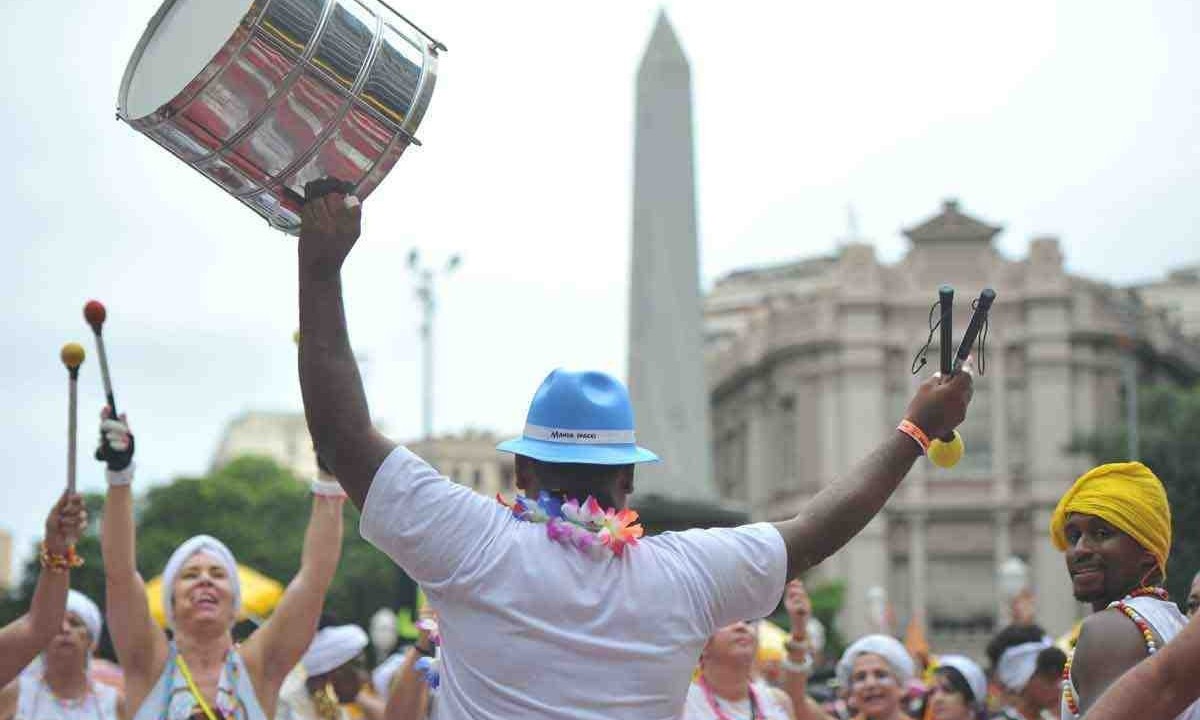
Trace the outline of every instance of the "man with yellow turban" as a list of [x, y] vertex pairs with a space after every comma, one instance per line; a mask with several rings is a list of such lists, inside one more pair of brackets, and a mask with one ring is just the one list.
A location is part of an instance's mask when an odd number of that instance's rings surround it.
[[[1171, 512], [1163, 486], [1151, 470], [1139, 462], [1100, 465], [1081, 476], [1060, 500], [1051, 519], [1051, 540], [1064, 553], [1076, 600], [1091, 604], [1094, 613], [1083, 621], [1073, 657], [1068, 661], [1063, 686], [1062, 719], [1079, 719], [1120, 676], [1171, 640], [1187, 622], [1163, 588], [1172, 536]], [[1177, 717], [1181, 720], [1200, 720], [1200, 706], [1193, 706]]]

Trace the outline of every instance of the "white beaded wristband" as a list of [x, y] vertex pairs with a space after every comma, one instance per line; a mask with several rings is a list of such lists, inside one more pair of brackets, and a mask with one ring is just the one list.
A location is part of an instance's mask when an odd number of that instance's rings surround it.
[[118, 471], [106, 470], [106, 480], [109, 487], [127, 486], [132, 483], [134, 476], [134, 469], [135, 465], [132, 461], [126, 468]]
[[814, 663], [812, 655], [810, 653], [802, 663], [797, 663], [785, 657], [780, 662], [780, 666], [783, 671], [798, 674], [809, 675], [813, 668]]
[[347, 495], [339, 482], [316, 478], [311, 481], [310, 486], [311, 492], [315, 495], [330, 497], [344, 497]]

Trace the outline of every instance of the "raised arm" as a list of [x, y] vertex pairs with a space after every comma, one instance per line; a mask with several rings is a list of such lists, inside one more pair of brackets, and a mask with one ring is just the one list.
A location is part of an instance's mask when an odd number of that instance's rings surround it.
[[101, 529], [101, 543], [106, 583], [106, 618], [117, 656], [126, 680], [126, 696], [133, 707], [139, 706], [165, 664], [168, 650], [165, 637], [151, 618], [144, 582], [136, 567], [136, 531], [133, 510], [133, 438], [123, 417], [119, 420], [110, 419], [106, 407], [102, 415], [101, 429], [102, 439], [100, 454], [106, 461], [108, 486]]
[[1169, 720], [1178, 716], [1200, 698], [1200, 684], [1196, 678], [1196, 669], [1200, 667], [1200, 616], [1196, 616], [1183, 631], [1154, 655], [1136, 665], [1105, 691], [1090, 711], [1086, 713], [1085, 720], [1124, 720], [1128, 718], [1141, 718], [1145, 720]]
[[829, 716], [822, 710], [817, 702], [808, 696], [807, 690], [808, 680], [814, 663], [811, 645], [807, 633], [807, 625], [811, 615], [811, 602], [803, 582], [798, 579], [792, 579], [785, 588], [784, 603], [791, 626], [790, 636], [785, 645], [786, 660], [782, 665], [783, 676], [780, 686], [790, 701], [795, 720], [829, 720]]
[[[835, 552], [861, 531], [882, 508], [922, 452], [913, 438], [895, 429], [880, 446], [852, 469], [848, 475], [825, 488], [793, 518], [776, 524], [785, 541], [788, 555], [788, 578], [794, 578]], [[947, 378], [936, 375], [923, 383], [910, 403], [905, 416], [930, 438], [947, 436], [963, 421], [972, 392], [972, 379], [969, 369]]]
[[70, 558], [74, 557], [73, 550], [87, 523], [87, 514], [80, 495], [64, 492], [52, 508], [46, 520], [41, 572], [27, 613], [0, 629], [0, 686], [7, 685], [21, 672], [61, 629], [70, 581]]
[[[268, 621], [247, 640], [243, 647], [243, 655], [261, 698], [275, 698], [287, 675], [301, 658], [313, 639], [326, 594], [337, 568], [341, 553], [343, 525], [342, 515], [344, 500], [342, 496], [314, 494], [310, 518], [305, 535], [300, 569], [289, 585]], [[275, 708], [264, 708], [270, 715]]]
[[347, 209], [344, 195], [336, 192], [308, 200], [302, 211], [302, 228], [299, 241], [299, 373], [308, 426], [314, 443], [357, 507], [362, 508], [375, 471], [395, 446], [372, 425], [359, 370], [348, 337], [341, 283], [341, 267], [360, 234], [361, 207], [354, 198]]

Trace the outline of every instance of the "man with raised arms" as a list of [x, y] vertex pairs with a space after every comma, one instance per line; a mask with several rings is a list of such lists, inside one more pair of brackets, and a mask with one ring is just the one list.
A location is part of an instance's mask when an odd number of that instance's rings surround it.
[[299, 245], [300, 376], [310, 431], [321, 452], [355, 504], [362, 508], [361, 533], [421, 584], [440, 619], [439, 691], [434, 717], [496, 720], [522, 718], [675, 720], [681, 711], [692, 671], [706, 641], [719, 628], [739, 620], [767, 616], [778, 606], [786, 582], [841, 548], [876, 515], [919, 456], [926, 437], [947, 436], [964, 418], [973, 387], [970, 372], [924, 381], [910, 403], [901, 428], [892, 432], [842, 479], [826, 487], [793, 519], [734, 528], [667, 533], [644, 539], [626, 502], [634, 487], [634, 464], [658, 459], [634, 442], [632, 413], [625, 386], [603, 373], [554, 371], [533, 397], [523, 435], [499, 446], [514, 455], [516, 481], [525, 496], [502, 505], [447, 480], [416, 455], [386, 439], [372, 424], [345, 322], [340, 268], [360, 233], [361, 205], [336, 191], [306, 202]]

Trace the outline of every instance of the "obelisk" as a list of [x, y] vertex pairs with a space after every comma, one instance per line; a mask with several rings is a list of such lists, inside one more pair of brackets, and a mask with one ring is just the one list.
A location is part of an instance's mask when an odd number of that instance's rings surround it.
[[663, 463], [638, 466], [635, 479], [634, 505], [661, 500], [716, 505], [718, 497], [712, 475], [708, 388], [705, 380], [694, 175], [690, 69], [682, 48], [665, 14], [661, 10], [637, 74], [637, 84], [629, 332], [629, 384], [636, 417], [638, 443], [659, 453]]

